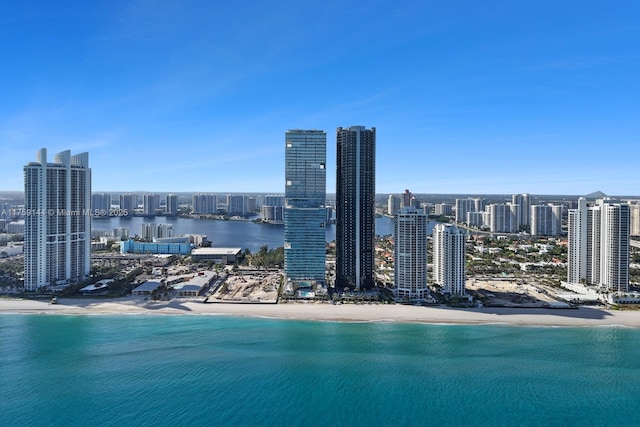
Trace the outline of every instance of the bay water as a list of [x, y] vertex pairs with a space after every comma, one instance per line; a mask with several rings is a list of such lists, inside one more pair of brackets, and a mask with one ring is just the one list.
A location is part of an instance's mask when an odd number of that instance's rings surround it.
[[[284, 226], [243, 221], [184, 218], [173, 218], [157, 217], [153, 218], [135, 217], [115, 217], [109, 218], [93, 219], [92, 229], [112, 232], [115, 227], [128, 227], [131, 236], [140, 235], [142, 224], [151, 222], [172, 224], [176, 235], [187, 234], [205, 234], [215, 247], [238, 247], [247, 248], [252, 252], [257, 252], [263, 244], [271, 248], [283, 247], [284, 239]], [[393, 234], [393, 219], [388, 217], [377, 217], [376, 222], [376, 233], [381, 236]], [[327, 243], [335, 240], [335, 224], [328, 224], [326, 234]], [[430, 221], [428, 229], [435, 227], [436, 221]]]
[[640, 330], [628, 328], [563, 328], [492, 325], [428, 325], [424, 324], [319, 322], [203, 315], [101, 315], [92, 316], [0, 314], [0, 426], [146, 425], [161, 426], [204, 425], [330, 426], [475, 425], [640, 425]]

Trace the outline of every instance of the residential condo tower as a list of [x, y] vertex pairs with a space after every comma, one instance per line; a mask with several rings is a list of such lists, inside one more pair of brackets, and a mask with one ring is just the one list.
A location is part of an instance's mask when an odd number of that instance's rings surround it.
[[327, 211], [325, 206], [326, 194], [326, 132], [319, 130], [288, 130], [285, 134], [285, 165], [284, 254], [285, 284], [288, 290], [326, 285], [326, 229]]
[[367, 129], [363, 126], [353, 126], [349, 128], [337, 128], [336, 137], [337, 153], [336, 202], [336, 290], [347, 288], [357, 290], [373, 287], [374, 281], [375, 207], [375, 160], [376, 128]]

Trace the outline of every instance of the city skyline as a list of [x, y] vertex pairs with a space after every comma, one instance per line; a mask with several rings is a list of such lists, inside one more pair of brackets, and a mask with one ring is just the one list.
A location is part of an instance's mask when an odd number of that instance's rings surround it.
[[[637, 2], [619, 2], [604, 9], [585, 2], [481, 3], [466, 1], [450, 4], [379, 2], [373, 7], [350, 1], [309, 6], [290, 2], [250, 3], [242, 14], [232, 5], [195, 3], [53, 4], [46, 2], [14, 3], [4, 7], [0, 30], [5, 62], [12, 65], [0, 70], [4, 101], [0, 109], [0, 147], [4, 189], [16, 191], [22, 187], [22, 163], [42, 146], [57, 151], [91, 152], [95, 191], [281, 192], [283, 177], [280, 136], [287, 128], [318, 129], [331, 133], [334, 128], [374, 122], [378, 130], [378, 193], [396, 193], [409, 186], [417, 194], [584, 194], [599, 190], [610, 195], [639, 195], [640, 179], [633, 174], [638, 131], [639, 59], [634, 41], [640, 37]], [[592, 178], [602, 164], [616, 165], [617, 174]], [[455, 171], [436, 159], [455, 157]], [[335, 166], [335, 153], [328, 151], [327, 169]], [[330, 173], [327, 179], [328, 193], [336, 186]]]

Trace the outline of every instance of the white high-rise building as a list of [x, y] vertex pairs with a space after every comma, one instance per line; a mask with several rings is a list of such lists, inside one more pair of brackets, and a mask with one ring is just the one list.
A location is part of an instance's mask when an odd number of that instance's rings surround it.
[[143, 223], [141, 226], [141, 233], [140, 237], [144, 240], [149, 241], [153, 241], [159, 238], [164, 238], [175, 237], [174, 232], [172, 224]]
[[562, 230], [562, 205], [532, 205], [531, 208], [530, 231], [532, 236], [557, 236], [561, 234]]
[[16, 221], [12, 221], [7, 224], [6, 225], [6, 230], [8, 234], [25, 234], [25, 220], [20, 220]]
[[455, 221], [459, 223], [463, 223], [467, 222], [467, 213], [475, 211], [476, 200], [471, 198], [465, 199], [455, 199], [455, 210], [456, 208], [455, 217]]
[[263, 205], [261, 208], [261, 216], [263, 221], [270, 223], [283, 223], [284, 219], [284, 206], [278, 206]]
[[424, 299], [429, 296], [428, 283], [427, 250], [427, 229], [428, 217], [424, 212], [413, 207], [404, 207], [395, 215], [394, 230], [394, 283], [396, 287], [397, 296], [413, 299]]
[[630, 235], [636, 236], [640, 236], [640, 204], [629, 205], [630, 209], [630, 222], [631, 220], [630, 229]]
[[553, 219], [551, 231], [553, 236], [559, 236], [563, 233], [562, 226], [562, 222], [564, 209], [563, 205], [551, 205]]
[[92, 195], [91, 211], [93, 216], [107, 216], [110, 214], [111, 204], [111, 196], [106, 193], [98, 193]]
[[483, 227], [484, 223], [484, 212], [467, 212], [466, 217], [466, 221], [467, 225], [480, 228]]
[[55, 155], [52, 164], [47, 161], [47, 152], [44, 148], [38, 151], [36, 161], [24, 166], [25, 186], [25, 234], [24, 259], [25, 271], [24, 278], [25, 290], [34, 291], [40, 288], [82, 280], [90, 275], [91, 211], [91, 170], [88, 164], [88, 153], [83, 153], [72, 156], [68, 150]]
[[120, 196], [119, 201], [119, 205], [122, 212], [125, 216], [133, 216], [138, 206], [137, 195], [135, 194], [125, 194]]
[[148, 216], [155, 216], [157, 211], [160, 207], [160, 196], [157, 194], [145, 194], [143, 197], [143, 215]]
[[245, 195], [232, 195], [230, 194], [226, 196], [226, 209], [228, 215], [236, 215], [243, 216], [248, 213], [247, 208], [245, 202]]
[[529, 195], [525, 193], [526, 194], [518, 194], [512, 195], [512, 204], [518, 206], [518, 225], [528, 226], [530, 219], [530, 200]]
[[387, 210], [387, 214], [389, 215], [393, 215], [397, 214], [400, 209], [401, 201], [399, 197], [392, 194], [391, 193], [388, 197]]
[[165, 215], [170, 216], [177, 216], [178, 212], [178, 196], [175, 194], [169, 194], [166, 196], [165, 211]]
[[439, 204], [435, 204], [435, 215], [440, 216], [451, 216], [453, 212], [453, 205], [450, 203], [437, 203]]
[[515, 233], [519, 230], [519, 224], [518, 220], [519, 216], [519, 212], [518, 205], [508, 203], [504, 204], [492, 204], [487, 206], [486, 209], [489, 214], [489, 225], [490, 231], [496, 233], [496, 232]]
[[257, 209], [257, 199], [254, 197], [249, 195], [245, 195], [244, 198], [244, 204], [246, 213], [249, 214], [256, 213]]
[[569, 283], [579, 283], [584, 282], [593, 284], [598, 282], [594, 278], [587, 276], [587, 265], [593, 265], [592, 249], [599, 246], [599, 240], [595, 246], [593, 243], [593, 216], [595, 212], [587, 208], [587, 202], [585, 198], [579, 198], [577, 209], [570, 209], [568, 212], [568, 260], [567, 271]]
[[435, 284], [439, 285], [444, 293], [455, 295], [465, 295], [465, 256], [466, 252], [465, 247], [465, 231], [449, 224], [437, 224], [433, 231], [433, 280]]
[[488, 208], [488, 206], [483, 213], [482, 211], [482, 226], [485, 227], [490, 228], [491, 224], [491, 214]]
[[113, 236], [118, 239], [128, 239], [129, 237], [129, 228], [125, 227], [117, 227], [113, 229]]
[[629, 288], [629, 264], [630, 260], [629, 253], [630, 218], [629, 205], [624, 203], [618, 203], [606, 201], [599, 201], [602, 211], [600, 273], [600, 283], [612, 292], [628, 292]]
[[197, 214], [214, 214], [218, 212], [218, 207], [217, 209], [218, 201], [217, 196], [212, 194], [199, 194], [197, 193], [192, 195], [192, 213]]
[[629, 286], [629, 246], [630, 222], [629, 205], [608, 199], [598, 200], [594, 206], [588, 206], [586, 199], [580, 198], [578, 202], [578, 208], [569, 211], [568, 260], [568, 275], [567, 279], [569, 283], [584, 283], [588, 285], [598, 285], [612, 292], [628, 292]]

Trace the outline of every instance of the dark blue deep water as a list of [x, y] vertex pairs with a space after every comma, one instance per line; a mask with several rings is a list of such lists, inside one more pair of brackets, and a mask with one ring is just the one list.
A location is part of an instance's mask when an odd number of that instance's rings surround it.
[[195, 425], [360, 426], [447, 425], [640, 425], [640, 330], [621, 328], [546, 328], [534, 327], [312, 322], [191, 315], [179, 316], [140, 315], [118, 316], [0, 315], [0, 426], [139, 425], [168, 426]]

